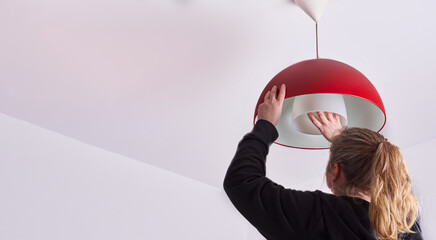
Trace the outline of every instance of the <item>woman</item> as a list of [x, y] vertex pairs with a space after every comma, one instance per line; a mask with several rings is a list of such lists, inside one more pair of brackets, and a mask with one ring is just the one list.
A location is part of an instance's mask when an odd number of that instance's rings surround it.
[[367, 129], [353, 128], [342, 130], [338, 115], [319, 112], [319, 121], [310, 113], [309, 117], [325, 138], [331, 142], [330, 155], [326, 170], [327, 184], [334, 194], [327, 194], [320, 191], [300, 191], [284, 188], [265, 177], [265, 163], [270, 145], [279, 137], [275, 126], [280, 118], [286, 88], [283, 84], [278, 94], [276, 85], [266, 95], [264, 101], [258, 108], [258, 119], [252, 131], [244, 136], [228, 169], [224, 182], [224, 188], [229, 198], [242, 215], [269, 240], [314, 239], [350, 240], [373, 239], [391, 240], [398, 239], [422, 239], [421, 231], [417, 222], [418, 210], [417, 202], [411, 190], [411, 182], [398, 148], [387, 141], [382, 135]]

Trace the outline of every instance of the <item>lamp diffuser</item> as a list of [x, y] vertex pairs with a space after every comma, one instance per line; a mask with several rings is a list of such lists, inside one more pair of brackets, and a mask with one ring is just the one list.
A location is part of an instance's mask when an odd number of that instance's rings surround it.
[[294, 99], [292, 115], [293, 120], [297, 128], [297, 130], [303, 133], [315, 135], [321, 135], [321, 133], [315, 125], [310, 120], [307, 115], [309, 113], [313, 113], [316, 119], [320, 120], [317, 114], [318, 111], [325, 111], [334, 113], [340, 116], [341, 124], [344, 128], [347, 124], [347, 116], [345, 102], [343, 96], [336, 94], [309, 94], [305, 95], [296, 96]]

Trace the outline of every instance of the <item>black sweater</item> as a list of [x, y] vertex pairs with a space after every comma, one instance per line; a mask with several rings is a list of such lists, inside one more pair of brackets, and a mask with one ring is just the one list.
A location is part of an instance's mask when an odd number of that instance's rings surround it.
[[[278, 133], [275, 127], [270, 122], [263, 120], [258, 120], [251, 132], [244, 136], [238, 146], [237, 151], [228, 169], [224, 182], [224, 188], [229, 198], [241, 214], [265, 237], [269, 240], [301, 240], [306, 239], [321, 240], [372, 240], [376, 239], [374, 232], [370, 225], [368, 214], [369, 203], [362, 199], [343, 196], [339, 197], [319, 191], [302, 191], [287, 189], [265, 177], [265, 164], [270, 145], [278, 138]], [[404, 239], [414, 240], [422, 239], [420, 227], [416, 223], [413, 229], [418, 233], [404, 236]]]

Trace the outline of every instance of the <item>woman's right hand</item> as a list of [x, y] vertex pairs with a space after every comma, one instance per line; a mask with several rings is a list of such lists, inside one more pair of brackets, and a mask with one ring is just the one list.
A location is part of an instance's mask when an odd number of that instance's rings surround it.
[[341, 124], [339, 115], [329, 112], [317, 112], [317, 113], [319, 117], [319, 121], [312, 113], [308, 113], [308, 116], [312, 122], [320, 131], [325, 138], [330, 142], [331, 142], [334, 137], [340, 134], [342, 130], [342, 126]]

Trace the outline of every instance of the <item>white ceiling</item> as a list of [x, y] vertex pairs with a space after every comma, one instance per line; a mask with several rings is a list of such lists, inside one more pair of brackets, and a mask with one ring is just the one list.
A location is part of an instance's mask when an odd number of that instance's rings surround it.
[[[284, 68], [299, 61], [315, 57], [314, 22], [288, 0], [147, 0], [8, 0], [0, 2], [0, 111], [90, 144], [220, 187], [227, 167], [242, 136], [251, 129], [255, 104], [263, 88], [272, 77]], [[400, 147], [408, 147], [436, 137], [436, 111], [432, 97], [436, 89], [433, 78], [436, 74], [434, 59], [436, 52], [434, 41], [436, 34], [435, 1], [416, 2], [401, 0], [367, 1], [334, 0], [328, 5], [320, 24], [320, 56], [345, 62], [357, 68], [369, 78], [378, 90], [385, 104], [388, 121], [383, 133]], [[286, 184], [306, 182], [321, 177], [328, 152], [290, 149], [274, 145], [270, 153], [268, 172], [273, 179]]]

